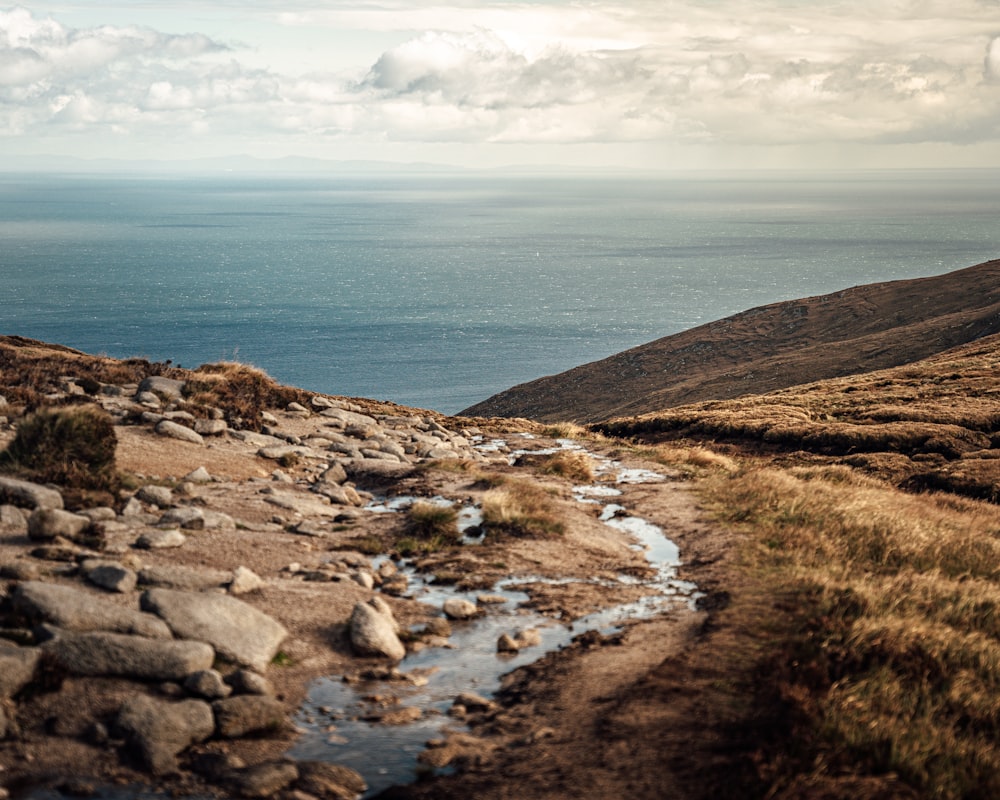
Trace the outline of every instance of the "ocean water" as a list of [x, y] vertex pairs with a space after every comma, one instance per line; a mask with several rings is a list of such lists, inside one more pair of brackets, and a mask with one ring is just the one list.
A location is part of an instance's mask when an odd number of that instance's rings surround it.
[[218, 360], [239, 360], [261, 367], [280, 381], [322, 392], [383, 399], [453, 413], [512, 385], [553, 373], [764, 303], [825, 293], [864, 283], [940, 274], [1000, 256], [1000, 171], [922, 171], [677, 177], [553, 177], [493, 174], [433, 174], [293, 176], [198, 176], [0, 175], [0, 333], [23, 335], [117, 357], [139, 356], [189, 367]]

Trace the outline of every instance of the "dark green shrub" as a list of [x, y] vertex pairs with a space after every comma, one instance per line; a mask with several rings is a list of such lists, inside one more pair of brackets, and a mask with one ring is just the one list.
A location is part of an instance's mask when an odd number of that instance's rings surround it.
[[59, 409], [45, 409], [28, 416], [19, 424], [15, 438], [4, 452], [0, 453], [0, 470], [15, 472], [31, 480], [76, 488], [114, 491], [117, 484], [115, 453], [117, 440], [111, 418], [105, 411], [93, 406], [77, 406]]

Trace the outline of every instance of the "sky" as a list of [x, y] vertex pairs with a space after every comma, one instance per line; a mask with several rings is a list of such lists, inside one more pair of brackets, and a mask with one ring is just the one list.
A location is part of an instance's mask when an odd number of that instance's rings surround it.
[[1000, 167], [1000, 0], [660, 0], [576, 1], [362, 0], [292, 3], [281, 0], [122, 0], [111, 3], [36, 1], [29, 6], [0, 6], [0, 165], [35, 154], [152, 161], [233, 156], [438, 163], [469, 167], [532, 165], [666, 170], [736, 168]]

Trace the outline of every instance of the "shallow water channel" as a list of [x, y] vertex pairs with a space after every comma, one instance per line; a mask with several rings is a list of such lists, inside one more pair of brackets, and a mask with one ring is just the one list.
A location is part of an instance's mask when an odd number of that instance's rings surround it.
[[[664, 481], [664, 475], [643, 470], [627, 470], [616, 462], [591, 454], [600, 482], [573, 488], [578, 502], [602, 505], [600, 518], [610, 526], [633, 537], [635, 548], [644, 550], [655, 575], [651, 579], [620, 575], [621, 584], [644, 585], [656, 589], [656, 593], [631, 603], [612, 607], [567, 624], [521, 606], [529, 597], [516, 587], [545, 580], [534, 575], [500, 581], [489, 593], [507, 598], [505, 603], [479, 606], [486, 613], [468, 621], [452, 622], [451, 648], [429, 648], [407, 656], [398, 666], [399, 672], [418, 677], [419, 686], [407, 681], [371, 681], [349, 684], [335, 677], [315, 681], [295, 721], [304, 732], [288, 755], [301, 759], [323, 760], [347, 765], [359, 771], [369, 784], [368, 798], [392, 785], [412, 782], [423, 768], [417, 760], [429, 739], [440, 738], [445, 731], [463, 730], [462, 722], [447, 715], [457, 694], [468, 691], [489, 698], [499, 690], [503, 675], [568, 644], [576, 636], [592, 629], [607, 633], [629, 620], [649, 618], [681, 602], [694, 602], [698, 587], [675, 577], [680, 562], [678, 548], [659, 527], [627, 513], [627, 508], [612, 501], [623, 494], [614, 484]], [[428, 583], [425, 577], [402, 564], [411, 581], [408, 596], [438, 607], [451, 597], [475, 599], [476, 594]], [[396, 697], [401, 706], [419, 708], [420, 718], [403, 726], [369, 721], [378, 711], [377, 698]], [[541, 643], [513, 653], [497, 653], [498, 637], [531, 627], [539, 631]], [[395, 498], [372, 505], [371, 510], [392, 513], [403, 510], [417, 498]], [[509, 453], [512, 462], [527, 451], [509, 447], [506, 442], [494, 440], [479, 444], [484, 450]], [[478, 509], [460, 508], [460, 527], [473, 529], [478, 523]], [[560, 440], [558, 449], [529, 451], [534, 455], [581, 447], [570, 440]], [[466, 536], [466, 546], [475, 546], [476, 539]]]

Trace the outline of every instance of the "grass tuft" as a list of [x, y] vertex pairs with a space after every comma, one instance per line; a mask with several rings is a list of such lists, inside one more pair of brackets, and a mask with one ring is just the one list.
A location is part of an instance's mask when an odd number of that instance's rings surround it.
[[482, 505], [482, 525], [488, 535], [505, 534], [519, 537], [542, 538], [553, 538], [563, 535], [565, 528], [551, 496], [541, 488], [529, 482], [510, 479], [498, 487], [488, 490], [484, 495]]

